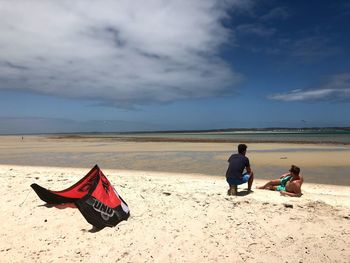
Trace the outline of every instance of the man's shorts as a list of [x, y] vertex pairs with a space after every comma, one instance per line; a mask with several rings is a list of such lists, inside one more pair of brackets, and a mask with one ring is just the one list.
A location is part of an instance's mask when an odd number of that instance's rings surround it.
[[249, 178], [250, 178], [250, 174], [246, 173], [242, 175], [242, 179], [232, 178], [226, 178], [226, 180], [230, 186], [233, 185], [240, 185], [248, 182]]

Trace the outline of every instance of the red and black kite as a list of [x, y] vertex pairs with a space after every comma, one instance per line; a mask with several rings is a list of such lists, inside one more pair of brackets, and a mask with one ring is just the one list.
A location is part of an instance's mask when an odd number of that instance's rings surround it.
[[44, 188], [34, 183], [31, 186], [40, 198], [40, 199], [49, 204], [75, 203], [78, 208], [87, 221], [94, 226], [99, 229], [116, 226], [120, 221], [127, 220], [130, 215], [129, 209], [127, 205], [117, 192], [97, 165], [95, 165], [88, 174], [75, 184], [67, 189], [60, 191], [52, 191]]

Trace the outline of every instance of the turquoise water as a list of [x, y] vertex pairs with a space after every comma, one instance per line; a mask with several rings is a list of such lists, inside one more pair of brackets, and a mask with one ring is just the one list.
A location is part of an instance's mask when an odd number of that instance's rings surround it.
[[118, 134], [117, 137], [126, 138], [137, 138], [152, 139], [150, 138], [185, 140], [187, 139], [192, 140], [225, 141], [260, 142], [294, 142], [325, 143], [350, 144], [350, 130], [333, 130], [329, 131], [324, 131], [244, 131], [222, 132], [192, 132], [156, 133], [138, 133]]

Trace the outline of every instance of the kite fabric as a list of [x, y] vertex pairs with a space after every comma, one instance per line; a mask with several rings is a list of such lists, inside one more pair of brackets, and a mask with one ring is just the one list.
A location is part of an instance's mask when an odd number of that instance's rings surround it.
[[31, 186], [41, 200], [49, 204], [74, 203], [87, 221], [94, 226], [99, 229], [106, 227], [111, 227], [115, 226], [120, 222], [129, 218], [130, 212], [128, 207], [124, 200], [120, 196], [96, 164], [85, 177], [67, 189], [60, 191], [52, 191], [44, 188], [34, 183]]

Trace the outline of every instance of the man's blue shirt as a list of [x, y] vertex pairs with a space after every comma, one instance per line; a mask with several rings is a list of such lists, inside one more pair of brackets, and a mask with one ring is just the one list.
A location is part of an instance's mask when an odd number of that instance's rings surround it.
[[232, 154], [228, 160], [229, 164], [226, 174], [226, 178], [242, 179], [243, 176], [242, 175], [244, 171], [245, 168], [250, 166], [249, 159], [245, 156], [241, 154]]

